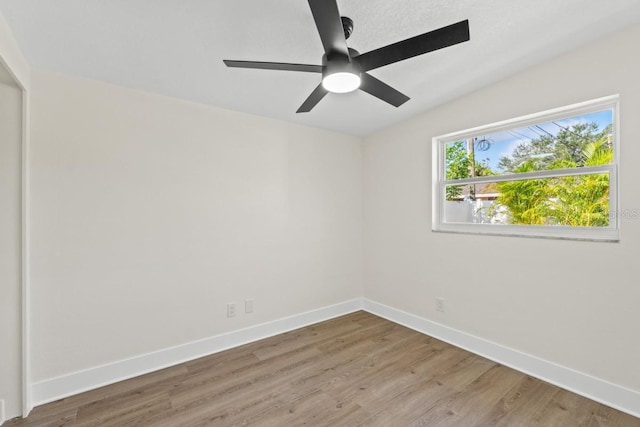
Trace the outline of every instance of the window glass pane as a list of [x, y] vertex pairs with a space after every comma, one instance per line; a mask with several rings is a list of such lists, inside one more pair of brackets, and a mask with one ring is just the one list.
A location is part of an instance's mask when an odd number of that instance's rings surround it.
[[467, 139], [447, 143], [445, 147], [445, 168], [447, 180], [528, 172], [609, 164], [613, 163], [613, 109], [601, 111], [492, 133], [474, 136]]
[[490, 184], [452, 185], [446, 186], [446, 197], [444, 209], [444, 222], [449, 223], [558, 226], [608, 227], [610, 218], [609, 196], [610, 180], [608, 172], [595, 174], [537, 179], [528, 179], [489, 183]]

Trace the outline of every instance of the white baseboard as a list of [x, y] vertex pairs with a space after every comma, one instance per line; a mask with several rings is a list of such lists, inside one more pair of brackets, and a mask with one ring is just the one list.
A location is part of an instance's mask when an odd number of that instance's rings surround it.
[[358, 298], [338, 304], [314, 310], [224, 334], [142, 355], [128, 359], [69, 374], [32, 384], [32, 400], [36, 406], [69, 396], [168, 367], [272, 336], [312, 324], [357, 311], [362, 309], [362, 299]]
[[359, 298], [345, 302], [205, 339], [166, 349], [32, 384], [32, 399], [36, 406], [72, 395], [158, 370], [295, 329], [350, 313], [361, 309], [441, 340], [560, 387], [640, 418], [640, 393], [603, 380], [504, 346], [385, 305], [366, 299]]
[[481, 338], [417, 316], [364, 298], [362, 306], [365, 311], [384, 318], [469, 351], [567, 390], [627, 413], [636, 417], [640, 417], [640, 393], [589, 375], [521, 352]]

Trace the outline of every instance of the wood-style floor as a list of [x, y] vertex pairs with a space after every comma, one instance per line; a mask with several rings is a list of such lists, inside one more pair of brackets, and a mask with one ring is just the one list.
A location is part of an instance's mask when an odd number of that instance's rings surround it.
[[640, 420], [488, 360], [365, 312], [357, 312], [140, 377], [64, 399], [36, 408], [27, 419], [10, 421], [8, 426], [234, 426], [374, 426], [393, 427], [416, 426], [544, 426], [625, 427], [640, 426]]

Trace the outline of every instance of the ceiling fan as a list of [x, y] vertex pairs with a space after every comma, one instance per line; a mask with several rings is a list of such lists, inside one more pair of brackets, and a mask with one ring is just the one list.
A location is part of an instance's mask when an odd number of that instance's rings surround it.
[[348, 48], [346, 42], [353, 30], [353, 21], [349, 18], [340, 16], [336, 0], [308, 0], [325, 52], [322, 58], [322, 65], [297, 64], [289, 63], [228, 60], [223, 61], [229, 67], [322, 73], [322, 81], [298, 109], [296, 113], [309, 112], [328, 92], [345, 93], [360, 89], [394, 106], [398, 107], [410, 99], [409, 97], [367, 73], [371, 70], [416, 56], [470, 40], [468, 19], [463, 21], [361, 54], [354, 49]]

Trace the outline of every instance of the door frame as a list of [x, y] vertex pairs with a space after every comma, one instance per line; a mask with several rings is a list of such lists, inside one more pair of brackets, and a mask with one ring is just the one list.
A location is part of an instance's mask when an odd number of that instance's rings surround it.
[[26, 82], [17, 76], [0, 52], [0, 66], [6, 70], [22, 93], [22, 103], [21, 162], [21, 180], [20, 184], [21, 202], [21, 243], [20, 266], [21, 298], [21, 356], [22, 364], [21, 368], [22, 386], [22, 415], [26, 417], [33, 408], [31, 388], [30, 337], [30, 294], [29, 243], [30, 237], [29, 220], [29, 93]]

